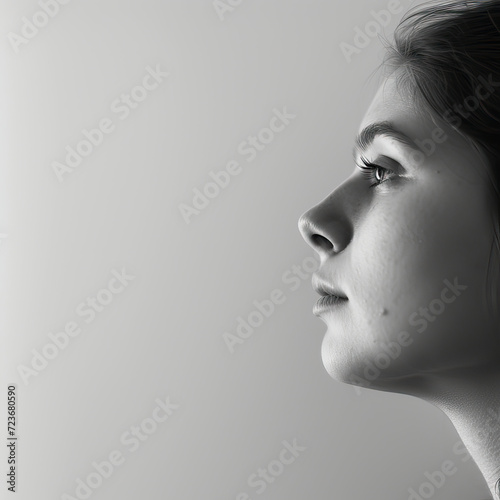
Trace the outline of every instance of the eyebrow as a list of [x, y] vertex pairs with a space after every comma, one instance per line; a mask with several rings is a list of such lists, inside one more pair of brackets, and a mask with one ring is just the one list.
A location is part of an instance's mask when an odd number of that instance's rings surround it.
[[396, 129], [389, 121], [385, 121], [381, 122], [376, 122], [369, 125], [362, 130], [355, 138], [355, 145], [352, 152], [354, 159], [356, 159], [356, 154], [361, 150], [367, 149], [373, 142], [376, 137], [381, 135], [388, 136], [393, 138], [402, 144], [412, 149], [415, 149], [415, 144], [406, 134]]

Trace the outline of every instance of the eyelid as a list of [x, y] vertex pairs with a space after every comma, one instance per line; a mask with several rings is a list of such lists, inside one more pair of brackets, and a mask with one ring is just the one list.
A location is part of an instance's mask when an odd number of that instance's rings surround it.
[[386, 155], [382, 154], [377, 154], [373, 160], [368, 160], [364, 155], [360, 155], [356, 160], [356, 165], [360, 165], [360, 162], [363, 158], [367, 160], [367, 162], [371, 164], [375, 164], [381, 168], [388, 170], [391, 174], [404, 175], [405, 170], [404, 170], [399, 162], [392, 158]]
[[379, 163], [381, 167], [386, 168], [390, 170], [397, 171], [397, 167], [398, 163], [397, 161], [390, 157], [382, 154], [378, 154], [372, 162], [373, 163]]

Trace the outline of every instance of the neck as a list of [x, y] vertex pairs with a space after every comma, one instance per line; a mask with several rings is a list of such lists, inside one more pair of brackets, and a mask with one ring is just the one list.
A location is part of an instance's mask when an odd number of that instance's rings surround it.
[[500, 493], [497, 482], [500, 478], [500, 367], [481, 370], [475, 367], [456, 370], [443, 374], [426, 376], [425, 387], [420, 386], [415, 395], [431, 403], [442, 410], [450, 419], [467, 449], [479, 468], [485, 479], [492, 495], [495, 500], [500, 500]]

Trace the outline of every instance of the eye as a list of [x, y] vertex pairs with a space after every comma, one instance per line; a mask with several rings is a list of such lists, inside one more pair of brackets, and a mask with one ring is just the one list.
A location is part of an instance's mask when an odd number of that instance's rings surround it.
[[370, 162], [363, 157], [361, 157], [362, 165], [357, 165], [363, 175], [372, 183], [369, 187], [371, 188], [379, 185], [391, 179], [391, 177], [387, 178], [387, 174], [391, 173], [391, 170]]

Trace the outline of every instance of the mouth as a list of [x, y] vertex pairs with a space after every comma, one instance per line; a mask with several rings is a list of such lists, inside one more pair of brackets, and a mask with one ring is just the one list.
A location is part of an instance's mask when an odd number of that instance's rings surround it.
[[313, 315], [319, 316], [326, 311], [334, 309], [346, 303], [349, 299], [335, 295], [322, 295], [316, 303], [313, 308]]
[[313, 276], [312, 282], [314, 290], [321, 296], [332, 296], [343, 299], [347, 300], [347, 298], [343, 292], [328, 284], [323, 281], [319, 280], [316, 276]]
[[321, 296], [313, 308], [313, 314], [317, 316], [321, 315], [325, 311], [334, 309], [346, 303], [348, 299], [342, 291], [322, 280], [314, 275], [312, 281], [314, 290]]
[[315, 288], [315, 289], [318, 294], [322, 296], [331, 296], [347, 300], [347, 297], [341, 292], [331, 289], [325, 289], [325, 288], [321, 286], [317, 288]]

